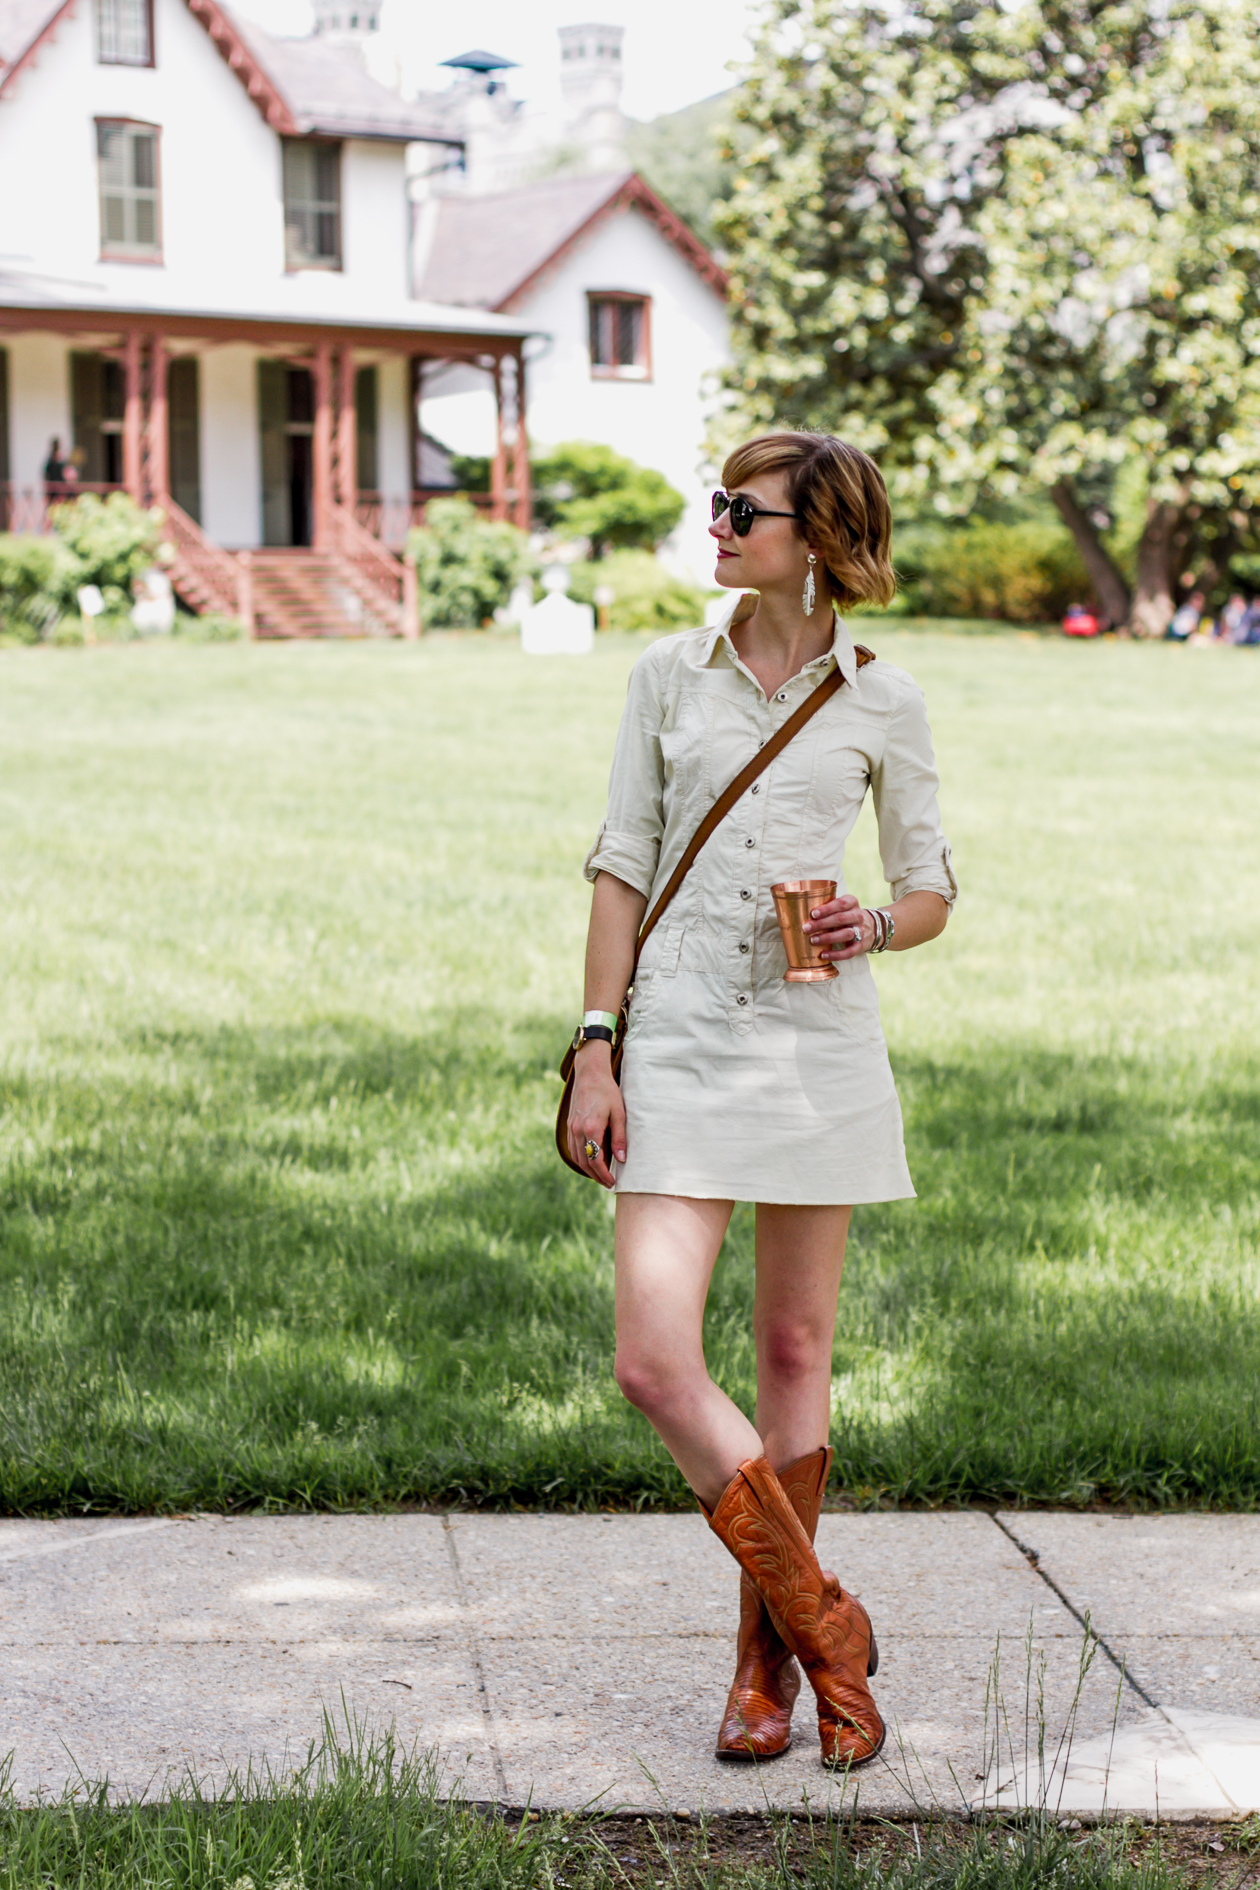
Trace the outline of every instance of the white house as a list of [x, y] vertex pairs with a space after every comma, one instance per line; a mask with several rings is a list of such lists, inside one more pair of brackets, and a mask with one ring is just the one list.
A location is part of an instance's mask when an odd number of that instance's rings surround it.
[[[420, 303], [411, 289], [406, 151], [417, 138], [446, 138], [431, 117], [372, 80], [354, 58], [320, 41], [278, 41], [239, 23], [213, 0], [0, 0], [0, 474], [11, 528], [40, 522], [51, 440], [75, 446], [82, 482], [164, 504], [177, 551], [176, 586], [198, 608], [247, 609], [265, 634], [404, 628], [406, 570], [380, 539], [400, 540], [417, 503], [414, 383], [422, 362], [462, 359], [502, 391], [494, 510], [528, 521], [526, 441], [510, 396], [528, 327], [518, 319]], [[258, 551], [251, 560], [229, 556], [226, 547]]]
[[[524, 380], [531, 375], [538, 438], [600, 437], [693, 490], [702, 426], [698, 384], [724, 332], [720, 271], [671, 214], [633, 177], [569, 180], [586, 195], [518, 201], [539, 224], [507, 273], [459, 276], [458, 254], [474, 255], [505, 206], [469, 193], [464, 136], [447, 94], [404, 102], [335, 31], [298, 41], [275, 39], [237, 20], [216, 0], [0, 0], [0, 526], [36, 529], [69, 480], [163, 505], [176, 551], [175, 586], [193, 607], [245, 612], [262, 635], [343, 634], [409, 629], [415, 605], [397, 548], [431, 493], [418, 408], [424, 396], [427, 429], [458, 449], [458, 418], [490, 435], [492, 512], [526, 525], [530, 511]], [[414, 203], [427, 169], [459, 194]], [[339, 0], [318, 0], [328, 27]], [[356, 31], [374, 22], [365, 3]]]

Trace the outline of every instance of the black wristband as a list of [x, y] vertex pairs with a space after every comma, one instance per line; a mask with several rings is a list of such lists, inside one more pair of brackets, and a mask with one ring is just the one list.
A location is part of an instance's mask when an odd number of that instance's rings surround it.
[[611, 1046], [615, 1040], [613, 1031], [604, 1026], [596, 1025], [580, 1025], [575, 1033], [573, 1041], [573, 1048], [578, 1050], [586, 1041], [597, 1040], [606, 1042]]

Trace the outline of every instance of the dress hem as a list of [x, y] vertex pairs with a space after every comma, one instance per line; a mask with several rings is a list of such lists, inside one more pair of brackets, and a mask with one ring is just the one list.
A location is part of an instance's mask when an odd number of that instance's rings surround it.
[[762, 1192], [753, 1194], [715, 1184], [689, 1184], [685, 1186], [627, 1187], [616, 1181], [614, 1191], [618, 1194], [654, 1194], [685, 1199], [722, 1200], [759, 1205], [805, 1206], [812, 1207], [840, 1206], [857, 1207], [918, 1198], [915, 1188], [894, 1192], [862, 1193], [856, 1190], [837, 1199], [830, 1196], [802, 1198], [799, 1193], [788, 1197]]

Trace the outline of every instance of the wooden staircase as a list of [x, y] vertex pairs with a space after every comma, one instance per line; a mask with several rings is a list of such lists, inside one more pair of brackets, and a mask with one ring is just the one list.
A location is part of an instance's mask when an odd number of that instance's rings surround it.
[[263, 639], [418, 636], [419, 626], [414, 565], [393, 555], [343, 508], [329, 507], [321, 522], [321, 549], [273, 549], [232, 554], [213, 543], [169, 497], [161, 499], [165, 534], [173, 553], [168, 569], [176, 594], [198, 614], [210, 611], [242, 617], [251, 636]]
[[252, 553], [253, 599], [256, 634], [263, 637], [308, 638], [355, 638], [397, 635], [396, 627], [360, 595], [345, 571], [343, 559], [336, 554], [303, 549], [272, 549]]

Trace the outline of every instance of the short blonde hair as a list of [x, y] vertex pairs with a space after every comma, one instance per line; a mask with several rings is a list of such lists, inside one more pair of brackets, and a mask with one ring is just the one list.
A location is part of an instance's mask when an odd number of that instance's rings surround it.
[[877, 466], [867, 455], [833, 436], [804, 432], [783, 432], [757, 437], [732, 451], [722, 469], [723, 486], [731, 490], [764, 473], [786, 472], [788, 492], [802, 537], [821, 552], [833, 600], [843, 610], [864, 602], [886, 607], [895, 596], [896, 582], [891, 562], [892, 514], [885, 484]]

